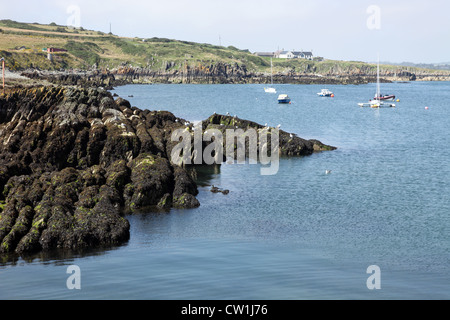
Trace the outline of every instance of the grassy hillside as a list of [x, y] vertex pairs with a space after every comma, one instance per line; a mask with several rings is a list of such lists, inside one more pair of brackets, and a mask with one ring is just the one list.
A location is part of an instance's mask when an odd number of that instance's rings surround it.
[[[231, 46], [227, 47], [159, 38], [126, 38], [91, 30], [70, 28], [65, 26], [59, 26], [53, 23], [48, 25], [24, 23], [7, 20], [0, 20], [0, 56], [5, 57], [9, 70], [16, 71], [31, 68], [38, 68], [44, 70], [75, 69], [88, 69], [92, 67], [112, 69], [125, 65], [135, 67], [150, 68], [154, 70], [181, 70], [186, 67], [207, 66], [219, 62], [244, 65], [249, 72], [270, 73], [270, 59], [256, 56], [246, 50], [241, 50]], [[374, 73], [376, 69], [375, 65], [361, 62], [327, 61], [317, 62], [299, 59], [273, 59], [275, 73], [301, 73], [326, 75], [337, 74]], [[446, 71], [427, 70], [411, 67], [383, 66], [383, 70], [388, 71], [399, 70], [420, 73], [426, 72], [433, 73]], [[65, 48], [68, 52], [55, 54], [53, 61], [48, 61], [46, 53], [41, 50], [47, 47]]]
[[[139, 38], [127, 38], [90, 30], [68, 28], [63, 26], [20, 23], [8, 20], [0, 20], [0, 54], [7, 59], [9, 69], [16, 70], [37, 67], [44, 69], [77, 68], [88, 68], [95, 64], [100, 68], [112, 68], [126, 64], [138, 67], [167, 68], [168, 63], [173, 68], [183, 68], [186, 64], [191, 65], [212, 63], [217, 61], [244, 64], [251, 70], [269, 67], [268, 62], [264, 59], [257, 57], [246, 51], [231, 47], [221, 47], [208, 44], [202, 44], [158, 38], [145, 39]], [[53, 64], [46, 62], [46, 53], [41, 50], [47, 47], [67, 48], [68, 52], [55, 54], [56, 59]]]

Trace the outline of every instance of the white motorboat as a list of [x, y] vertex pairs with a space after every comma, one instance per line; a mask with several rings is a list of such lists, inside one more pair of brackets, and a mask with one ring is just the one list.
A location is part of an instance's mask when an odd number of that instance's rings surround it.
[[327, 89], [322, 89], [321, 92], [317, 93], [317, 95], [324, 97], [334, 97], [334, 93]]
[[291, 102], [291, 101], [290, 97], [286, 94], [280, 94], [278, 98], [278, 103], [282, 104], [286, 104]]

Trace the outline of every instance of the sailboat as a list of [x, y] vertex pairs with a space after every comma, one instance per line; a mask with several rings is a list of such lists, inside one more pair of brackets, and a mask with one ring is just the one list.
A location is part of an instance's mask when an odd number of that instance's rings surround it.
[[273, 87], [273, 70], [272, 57], [271, 59], [271, 86], [267, 88], [264, 88], [265, 92], [268, 93], [276, 93], [276, 89], [274, 88]]
[[378, 55], [377, 72], [377, 88], [376, 93], [374, 98], [367, 103], [358, 103], [359, 107], [364, 107], [378, 108], [383, 107], [395, 107], [395, 104], [391, 103], [384, 102], [383, 100], [388, 100], [380, 98], [382, 97], [380, 91], [380, 72], [379, 61], [379, 57]]

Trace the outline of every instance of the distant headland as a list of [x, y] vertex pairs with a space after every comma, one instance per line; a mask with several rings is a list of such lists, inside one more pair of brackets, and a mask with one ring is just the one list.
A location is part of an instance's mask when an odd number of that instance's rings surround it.
[[[107, 86], [133, 83], [270, 83], [272, 74], [274, 83], [312, 84], [362, 84], [376, 81], [376, 64], [354, 61], [339, 61], [313, 56], [311, 52], [281, 51], [275, 54], [254, 53], [231, 46], [222, 46], [161, 38], [137, 38], [121, 37], [108, 33], [51, 24], [24, 23], [7, 20], [0, 20], [0, 57], [5, 59], [6, 67], [10, 72], [32, 78], [34, 82], [40, 80], [60, 84], [100, 83]], [[381, 81], [450, 81], [450, 71], [398, 65], [381, 65]], [[15, 81], [11, 79], [13, 84], [26, 85], [27, 81]], [[273, 68], [271, 72], [271, 59]]]

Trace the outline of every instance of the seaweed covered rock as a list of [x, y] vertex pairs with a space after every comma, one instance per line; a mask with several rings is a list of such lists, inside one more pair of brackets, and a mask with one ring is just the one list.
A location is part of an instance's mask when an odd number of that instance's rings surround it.
[[[120, 206], [121, 198], [117, 190], [101, 183], [92, 185], [93, 180], [89, 180], [89, 174], [69, 167], [62, 170], [37, 176], [15, 176], [9, 180], [6, 192], [6, 204], [0, 222], [0, 226], [2, 241], [0, 247], [0, 252], [28, 252], [42, 249], [63, 248], [68, 248], [72, 249], [96, 246], [104, 244], [118, 244], [129, 239], [129, 222], [120, 214]], [[98, 181], [104, 182], [105, 178]]]
[[[337, 148], [325, 144], [317, 140], [308, 140], [301, 138], [294, 134], [281, 130], [278, 128], [272, 128], [266, 125], [262, 125], [252, 121], [241, 119], [235, 116], [215, 114], [203, 122], [203, 130], [216, 129], [221, 131], [226, 141], [226, 133], [227, 129], [242, 129], [245, 135], [246, 130], [250, 128], [255, 130], [258, 134], [258, 136], [262, 134], [270, 135], [273, 130], [277, 130], [279, 135], [278, 140], [278, 151], [281, 156], [305, 156], [310, 155], [316, 152], [335, 150]], [[245, 150], [249, 151], [248, 138], [245, 142]], [[242, 142], [237, 138], [237, 142], [233, 145], [237, 148], [238, 144]], [[224, 148], [224, 155], [227, 150]]]
[[79, 248], [121, 243], [129, 239], [129, 222], [124, 218], [125, 213], [150, 207], [167, 209], [171, 207], [190, 208], [198, 206], [196, 185], [184, 169], [171, 163], [167, 151], [172, 130], [183, 127], [184, 120], [177, 118], [171, 113], [137, 109], [121, 98], [115, 101], [110, 93], [101, 89], [79, 89], [43, 87], [15, 91], [0, 97], [0, 206], [0, 252], [15, 252], [19, 253], [57, 248]]

